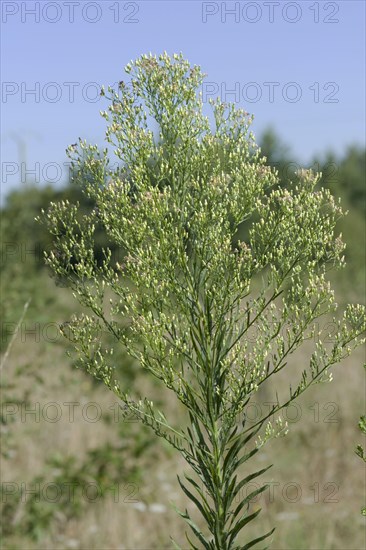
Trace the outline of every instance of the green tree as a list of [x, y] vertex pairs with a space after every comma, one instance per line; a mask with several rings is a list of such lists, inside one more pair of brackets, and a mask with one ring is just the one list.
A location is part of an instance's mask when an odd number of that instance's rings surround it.
[[[43, 252], [50, 249], [52, 244], [52, 235], [42, 226], [35, 222], [35, 217], [53, 201], [68, 200], [74, 203], [78, 201], [80, 205], [79, 216], [87, 214], [95, 207], [94, 201], [85, 196], [79, 184], [78, 174], [76, 172], [70, 180], [64, 187], [57, 189], [49, 185], [38, 187], [36, 185], [23, 187], [10, 192], [1, 211], [0, 225], [1, 241], [0, 274], [0, 290], [2, 297], [0, 308], [0, 313], [2, 320], [0, 334], [0, 350], [4, 349], [7, 345], [25, 302], [32, 296], [31, 311], [39, 315], [48, 298], [52, 301], [52, 296], [46, 297], [45, 289], [41, 281], [45, 267]], [[96, 230], [94, 245], [94, 254], [100, 264], [104, 258], [102, 249], [108, 246], [116, 259], [122, 254], [108, 238], [103, 228], [99, 226]], [[65, 281], [59, 280], [60, 285]]]
[[316, 158], [313, 165], [318, 165], [322, 174], [321, 185], [329, 189], [333, 195], [340, 196], [344, 206], [349, 212], [349, 216], [340, 220], [339, 228], [347, 244], [345, 254], [348, 266], [347, 277], [343, 276], [345, 293], [353, 291], [359, 296], [364, 296], [365, 280], [365, 244], [364, 240], [365, 230], [366, 196], [365, 173], [365, 150], [358, 146], [350, 146], [342, 156], [338, 156], [330, 151], [322, 158]]
[[[202, 112], [203, 102], [198, 91], [204, 78], [199, 66], [191, 67], [182, 55], [161, 56], [144, 55], [126, 67], [132, 85], [121, 82], [118, 90], [109, 89], [110, 107], [102, 114], [108, 122], [106, 140], [121, 163], [119, 169], [111, 169], [108, 146], [103, 151], [80, 140], [79, 146], [70, 148], [71, 158], [85, 186], [85, 192], [97, 205], [90, 214], [79, 217], [77, 205], [64, 201], [52, 205], [42, 217], [54, 239], [54, 248], [47, 256], [47, 263], [58, 276], [67, 279], [79, 303], [89, 308], [89, 313], [73, 317], [63, 333], [74, 342], [80, 366], [101, 380], [120, 397], [123, 406], [177, 449], [194, 472], [178, 482], [203, 518], [201, 529], [187, 511], [180, 512], [201, 545], [187, 537], [191, 547], [222, 550], [247, 549], [270, 536], [273, 530], [243, 543], [241, 530], [260, 513], [252, 510], [249, 501], [266, 489], [266, 484], [237, 501], [244, 487], [269, 467], [241, 475], [241, 466], [252, 460], [267, 440], [287, 430], [280, 422], [272, 423], [270, 418], [305, 391], [313, 383], [329, 380], [329, 367], [345, 358], [360, 342], [364, 324], [364, 310], [360, 305], [348, 306], [337, 322], [338, 329], [332, 344], [322, 344], [323, 330], [315, 321], [321, 316], [338, 308], [326, 276], [328, 269], [343, 266], [343, 243], [335, 233], [335, 223], [343, 212], [328, 190], [314, 190], [319, 176], [302, 169], [289, 189], [280, 188], [276, 171], [267, 166], [250, 131], [251, 119], [244, 111], [216, 100], [211, 102], [212, 120]], [[152, 375], [180, 401], [187, 413], [183, 427], [171, 420], [146, 397], [124, 393], [117, 380], [113, 349], [101, 345], [100, 330], [107, 330]], [[315, 349], [300, 379], [290, 384], [288, 395], [277, 403], [267, 415], [250, 425], [246, 418], [246, 409], [260, 387], [285, 368], [291, 356], [305, 341], [316, 337]], [[97, 263], [93, 250], [95, 229], [101, 223], [110, 239], [127, 252], [122, 263], [111, 266], [111, 253], [106, 249], [104, 264]], [[250, 222], [248, 243], [238, 240], [238, 230], [244, 222]], [[151, 132], [151, 120], [159, 126], [159, 136]]]
[[334, 192], [343, 197], [347, 200], [348, 204], [356, 209], [365, 217], [366, 211], [366, 188], [365, 184], [366, 158], [366, 152], [364, 148], [353, 145], [348, 148], [344, 155], [338, 157], [331, 152], [328, 152], [324, 159], [320, 163], [323, 174], [322, 182]]
[[275, 168], [278, 172], [278, 177], [282, 184], [287, 183], [292, 179], [296, 171], [299, 166], [293, 157], [290, 152], [290, 148], [282, 141], [280, 137], [272, 127], [268, 127], [263, 133], [260, 140], [260, 146], [262, 154], [266, 157], [267, 164]]

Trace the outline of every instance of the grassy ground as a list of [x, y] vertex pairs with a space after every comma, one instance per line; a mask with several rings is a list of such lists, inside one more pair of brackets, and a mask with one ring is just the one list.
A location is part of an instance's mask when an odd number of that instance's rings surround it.
[[[185, 525], [171, 506], [171, 501], [181, 509], [192, 506], [181, 493], [176, 477], [186, 469], [183, 460], [132, 419], [120, 421], [115, 397], [104, 387], [74, 368], [65, 353], [67, 345], [56, 334], [53, 324], [66, 320], [76, 306], [67, 290], [53, 287], [46, 275], [42, 272], [36, 286], [43, 288], [43, 297], [32, 310], [31, 304], [2, 371], [3, 409], [7, 423], [3, 424], [2, 495], [2, 545], [3, 549], [155, 549], [172, 548], [169, 535], [185, 548]], [[246, 534], [249, 540], [275, 527], [272, 550], [361, 550], [365, 545], [364, 519], [359, 515], [365, 492], [363, 463], [354, 453], [354, 446], [362, 440], [356, 424], [364, 406], [363, 351], [359, 350], [351, 358], [334, 369], [334, 382], [316, 386], [283, 416], [291, 426], [286, 438], [271, 441], [260, 455], [260, 465], [275, 464], [261, 480], [271, 483], [270, 488], [251, 508], [261, 507], [263, 512]], [[184, 412], [176, 405], [172, 396], [165, 393], [130, 361], [121, 356], [121, 373], [126, 385], [163, 402], [167, 415], [184, 423]], [[253, 421], [274, 397], [274, 387], [260, 394], [257, 406], [251, 409]], [[305, 349], [289, 367], [295, 382], [307, 356]], [[288, 388], [287, 374], [279, 382], [279, 390]], [[258, 464], [249, 464], [244, 473], [257, 468]], [[20, 498], [19, 489], [27, 492]]]

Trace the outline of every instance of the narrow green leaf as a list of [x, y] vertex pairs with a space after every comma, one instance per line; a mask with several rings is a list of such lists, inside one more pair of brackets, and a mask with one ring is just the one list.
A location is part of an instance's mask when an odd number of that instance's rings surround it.
[[211, 528], [213, 520], [213, 512], [210, 508], [208, 509], [202, 504], [200, 502], [196, 496], [192, 494], [182, 482], [179, 477], [180, 476], [177, 476], [179, 484], [184, 492], [188, 497], [196, 506], [201, 513], [204, 518], [209, 526]]
[[246, 515], [237, 522], [234, 528], [230, 531], [229, 546], [234, 542], [236, 537], [243, 527], [257, 517], [261, 510], [260, 508], [259, 510], [248, 516], [246, 516]]
[[256, 496], [260, 494], [265, 491], [268, 487], [267, 483], [261, 487], [260, 488], [253, 491], [242, 500], [237, 507], [233, 513], [231, 523], [233, 523], [235, 519], [241, 511], [244, 506], [251, 503], [249, 502]]
[[[243, 547], [242, 546], [242, 550], [248, 550], [254, 546], [256, 544], [264, 540], [270, 536], [272, 535], [275, 530], [275, 528], [273, 528], [273, 529], [264, 535], [255, 539], [254, 539], [248, 543]], [[267, 548], [263, 550], [266, 550], [270, 547], [265, 547]]]
[[243, 486], [244, 486], [252, 480], [258, 477], [267, 471], [273, 466], [271, 465], [268, 466], [247, 476], [239, 482], [236, 486], [234, 490], [234, 497], [236, 496]]

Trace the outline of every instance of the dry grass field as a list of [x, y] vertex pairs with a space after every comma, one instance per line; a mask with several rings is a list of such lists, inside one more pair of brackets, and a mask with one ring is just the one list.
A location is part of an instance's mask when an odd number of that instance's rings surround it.
[[[122, 422], [116, 399], [106, 388], [72, 366], [72, 361], [66, 354], [67, 344], [56, 335], [55, 324], [67, 319], [75, 304], [67, 289], [53, 288], [53, 282], [41, 273], [44, 297], [52, 290], [53, 301], [44, 300], [42, 316], [33, 312], [31, 303], [2, 371], [3, 409], [7, 423], [3, 424], [2, 495], [2, 546], [3, 550], [28, 549], [172, 549], [170, 535], [185, 549], [185, 526], [172, 507], [172, 502], [181, 509], [190, 505], [180, 490], [176, 477], [187, 468], [181, 458], [132, 418]], [[356, 424], [364, 408], [363, 350], [359, 349], [351, 358], [333, 369], [333, 383], [315, 386], [293, 407], [284, 413], [290, 428], [288, 436], [271, 441], [259, 456], [264, 465], [275, 464], [262, 478], [271, 486], [252, 507], [262, 507], [262, 512], [247, 533], [249, 539], [276, 527], [271, 548], [275, 550], [362, 550], [365, 546], [365, 519], [359, 514], [365, 495], [364, 467], [354, 452], [355, 445], [363, 440]], [[184, 412], [176, 404], [173, 397], [162, 392], [161, 388], [121, 354], [121, 374], [126, 386], [161, 402], [168, 417], [176, 418], [177, 424], [184, 423]], [[308, 354], [304, 349], [279, 381], [278, 392], [287, 391], [289, 378], [296, 381]], [[266, 389], [248, 415], [254, 420], [273, 398], [271, 388]], [[259, 465], [247, 463], [247, 472]]]

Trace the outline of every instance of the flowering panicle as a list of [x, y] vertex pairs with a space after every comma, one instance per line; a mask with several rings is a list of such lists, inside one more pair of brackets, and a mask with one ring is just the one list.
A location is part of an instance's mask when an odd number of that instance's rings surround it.
[[[362, 306], [350, 306], [338, 321], [332, 344], [324, 344], [325, 329], [321, 329], [317, 319], [338, 309], [326, 275], [330, 268], [344, 266], [344, 245], [335, 228], [343, 210], [327, 190], [318, 188], [319, 175], [301, 169], [290, 187], [280, 187], [277, 171], [267, 166], [250, 130], [251, 115], [218, 99], [210, 102], [211, 116], [204, 114], [200, 88], [205, 77], [198, 66], [191, 67], [181, 54], [145, 55], [125, 67], [131, 81], [102, 93], [110, 100], [110, 107], [102, 113], [108, 124], [106, 135], [107, 147], [103, 151], [83, 141], [69, 149], [76, 180], [96, 206], [90, 215], [81, 215], [76, 204], [52, 204], [43, 217], [54, 237], [54, 249], [46, 255], [47, 263], [58, 278], [68, 281], [78, 301], [89, 309], [90, 314], [72, 320], [66, 335], [75, 345], [82, 367], [102, 380], [123, 400], [125, 408], [181, 452], [197, 478], [187, 477], [181, 487], [203, 518], [207, 533], [201, 532], [187, 511], [182, 513], [199, 542], [199, 548], [230, 550], [249, 547], [271, 535], [272, 531], [245, 545], [240, 537], [243, 527], [258, 514], [249, 512], [250, 495], [238, 504], [234, 500], [242, 485], [266, 471], [261, 470], [238, 482], [239, 467], [258, 452], [267, 439], [285, 433], [288, 427], [275, 424], [269, 419], [314, 383], [329, 379], [329, 367], [346, 357], [360, 342], [365, 320]], [[118, 382], [116, 358], [112, 348], [102, 345], [101, 330], [109, 335], [176, 396], [187, 409], [190, 425], [178, 428], [149, 399], [124, 393]], [[277, 400], [269, 414], [248, 427], [244, 411], [261, 386], [287, 366], [290, 357], [309, 338], [317, 339], [314, 352], [296, 385], [290, 387], [288, 398]], [[123, 251], [123, 260], [115, 265], [108, 249], [102, 264], [96, 262], [93, 251], [96, 227], [102, 225], [111, 241]], [[117, 168], [111, 164], [113, 156], [120, 161]], [[191, 548], [198, 548], [189, 538]]]

